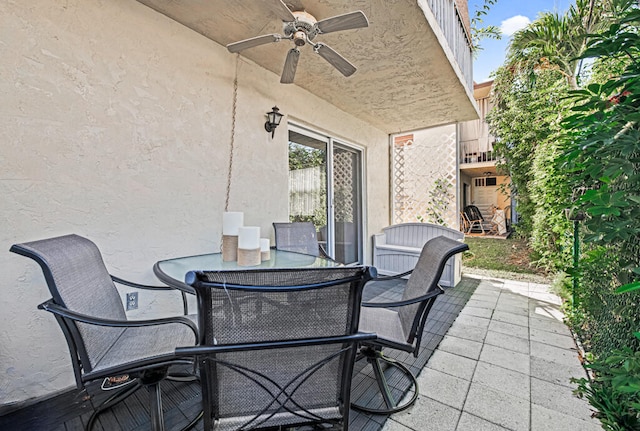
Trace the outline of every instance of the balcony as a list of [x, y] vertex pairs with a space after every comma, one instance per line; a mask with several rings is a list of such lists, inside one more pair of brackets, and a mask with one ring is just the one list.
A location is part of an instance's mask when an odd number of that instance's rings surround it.
[[489, 162], [493, 166], [497, 160], [496, 152], [492, 151], [492, 147], [485, 145], [482, 149], [477, 139], [473, 141], [460, 142], [459, 162], [461, 165], [483, 163]]
[[460, 68], [466, 82], [467, 88], [474, 88], [473, 82], [472, 57], [472, 47], [471, 38], [469, 32], [464, 24], [460, 11], [453, 0], [428, 0], [429, 5], [434, 15], [447, 43], [453, 54], [455, 61]]

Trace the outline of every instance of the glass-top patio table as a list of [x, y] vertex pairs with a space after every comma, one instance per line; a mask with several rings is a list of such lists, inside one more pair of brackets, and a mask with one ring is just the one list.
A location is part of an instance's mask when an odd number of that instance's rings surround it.
[[330, 267], [343, 266], [342, 263], [326, 258], [275, 249], [271, 249], [271, 258], [256, 266], [239, 266], [236, 261], [228, 262], [222, 261], [222, 253], [215, 253], [169, 259], [156, 262], [153, 268], [155, 275], [163, 282], [172, 287], [191, 294], [195, 294], [195, 290], [185, 282], [185, 276], [189, 271], [204, 270], [222, 271], [227, 270], [246, 270], [270, 268], [277, 269], [312, 267]]

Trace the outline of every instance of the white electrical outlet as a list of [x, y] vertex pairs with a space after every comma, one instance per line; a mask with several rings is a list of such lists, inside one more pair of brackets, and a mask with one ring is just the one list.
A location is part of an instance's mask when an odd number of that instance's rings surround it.
[[126, 294], [126, 309], [127, 311], [134, 310], [138, 308], [138, 292], [131, 292]]

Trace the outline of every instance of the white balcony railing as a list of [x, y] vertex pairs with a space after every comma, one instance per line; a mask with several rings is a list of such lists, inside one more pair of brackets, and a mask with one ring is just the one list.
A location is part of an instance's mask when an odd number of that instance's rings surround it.
[[473, 90], [472, 55], [472, 45], [470, 35], [464, 25], [454, 1], [452, 0], [428, 0], [428, 3], [436, 19], [463, 74], [466, 84], [469, 89]]
[[485, 145], [484, 148], [481, 148], [477, 139], [472, 141], [460, 141], [460, 164], [477, 163], [490, 162], [494, 162], [497, 160], [496, 153]]

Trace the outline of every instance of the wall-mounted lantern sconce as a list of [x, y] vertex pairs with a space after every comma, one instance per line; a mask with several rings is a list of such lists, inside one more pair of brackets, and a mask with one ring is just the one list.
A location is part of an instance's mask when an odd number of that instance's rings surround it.
[[280, 123], [281, 119], [284, 115], [279, 113], [279, 109], [276, 105], [272, 109], [272, 111], [267, 113], [268, 120], [265, 123], [265, 129], [267, 132], [271, 132], [271, 137], [274, 137], [275, 130]]

